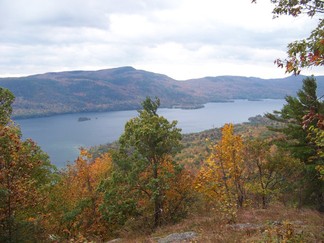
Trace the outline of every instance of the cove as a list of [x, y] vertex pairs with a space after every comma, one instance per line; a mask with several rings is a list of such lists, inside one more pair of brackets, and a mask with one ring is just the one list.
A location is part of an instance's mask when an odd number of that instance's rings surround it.
[[[51, 162], [59, 168], [65, 167], [67, 163], [75, 160], [78, 156], [80, 147], [88, 147], [116, 141], [123, 132], [125, 123], [130, 119], [137, 116], [137, 110], [131, 110], [129, 111], [122, 111], [74, 114], [59, 115], [50, 117], [23, 119], [18, 119], [14, 121], [21, 127], [24, 139], [29, 138], [33, 139], [50, 157]], [[259, 115], [276, 110], [280, 110], [285, 102], [285, 100], [266, 99], [257, 101], [241, 100], [235, 100], [232, 102], [210, 103], [205, 104], [204, 108], [198, 109], [172, 109], [162, 108], [158, 110], [158, 114], [163, 116], [170, 121], [174, 120], [178, 121], [178, 127], [182, 129], [182, 133], [194, 133], [209, 129], [221, 127], [226, 123], [238, 123], [247, 122], [249, 117]], [[79, 117], [87, 118], [79, 121]]]

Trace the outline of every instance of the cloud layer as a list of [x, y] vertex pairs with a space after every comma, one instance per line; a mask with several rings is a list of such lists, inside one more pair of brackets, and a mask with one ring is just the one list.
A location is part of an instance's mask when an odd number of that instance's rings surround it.
[[[292, 41], [307, 37], [317, 23], [316, 19], [283, 17], [272, 20], [272, 6], [268, 0], [261, 1], [257, 4], [251, 4], [249, 0], [229, 0], [225, 1], [203, 0], [122, 0], [54, 0], [1, 0], [0, 5], [0, 76], [18, 76], [45, 72], [82, 69], [91, 70], [124, 66], [132, 66], [136, 68], [165, 74], [177, 79], [185, 79], [207, 76], [230, 75], [256, 76], [267, 78], [284, 76], [284, 70], [276, 68], [272, 61], [279, 57], [285, 57], [286, 45]], [[303, 73], [321, 74], [318, 68]]]

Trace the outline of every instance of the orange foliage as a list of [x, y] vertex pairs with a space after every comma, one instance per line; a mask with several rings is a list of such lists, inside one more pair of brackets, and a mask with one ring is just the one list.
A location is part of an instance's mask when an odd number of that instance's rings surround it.
[[[185, 216], [188, 212], [190, 203], [193, 198], [194, 186], [194, 176], [186, 169], [176, 165], [171, 161], [171, 157], [166, 157], [158, 169], [160, 194], [161, 198], [161, 220], [164, 222], [174, 222]], [[149, 212], [148, 208], [152, 207], [152, 196], [155, 192], [147, 185], [152, 177], [152, 165], [150, 165], [140, 174], [136, 188], [140, 196], [138, 197], [137, 206], [142, 212]], [[148, 219], [149, 215], [147, 215]]]
[[65, 211], [69, 212], [61, 215], [62, 225], [60, 234], [65, 233], [70, 239], [80, 234], [84, 236], [93, 235], [103, 236], [108, 232], [104, 221], [99, 211], [99, 207], [103, 200], [103, 195], [98, 189], [100, 182], [109, 176], [112, 169], [112, 163], [110, 154], [106, 153], [93, 161], [90, 153], [84, 149], [81, 149], [79, 157], [76, 160], [74, 164], [68, 166], [67, 170], [63, 175], [62, 181], [58, 186], [57, 191], [59, 191], [65, 207]]

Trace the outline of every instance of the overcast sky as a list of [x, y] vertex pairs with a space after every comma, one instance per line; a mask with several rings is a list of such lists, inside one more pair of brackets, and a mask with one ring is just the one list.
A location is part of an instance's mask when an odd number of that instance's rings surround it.
[[[288, 76], [283, 69], [278, 69], [272, 62], [277, 58], [284, 58], [287, 44], [295, 40], [307, 37], [318, 22], [307, 17], [294, 18], [285, 16], [277, 19], [272, 18], [273, 5], [267, 0], [259, 0], [257, 4], [251, 4], [251, 0], [81, 0], [0, 0], [0, 76], [19, 76], [56, 71], [79, 70], [94, 70], [124, 66], [131, 66], [135, 68], [164, 74], [179, 80], [208, 76], [231, 75], [253, 76], [265, 78], [272, 78]], [[321, 69], [306, 70], [301, 74], [324, 74]]]

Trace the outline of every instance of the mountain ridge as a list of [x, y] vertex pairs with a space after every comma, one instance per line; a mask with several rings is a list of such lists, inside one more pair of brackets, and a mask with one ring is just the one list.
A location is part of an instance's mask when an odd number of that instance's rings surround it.
[[[204, 103], [236, 99], [264, 99], [271, 98], [276, 99], [283, 98], [287, 95], [293, 95], [301, 88], [302, 80], [305, 76], [291, 76], [279, 79], [264, 79], [255, 77], [227, 76], [206, 77], [179, 81], [162, 74], [141, 70], [128, 66], [124, 67], [91, 71], [79, 70], [59, 72], [51, 72], [21, 77], [0, 78], [0, 86], [11, 90], [14, 94], [16, 99], [13, 105], [15, 118], [24, 118], [68, 113], [105, 111], [138, 109], [146, 96], [159, 97], [161, 101], [161, 107], [200, 107]], [[324, 94], [324, 76], [317, 76], [319, 94]]]

